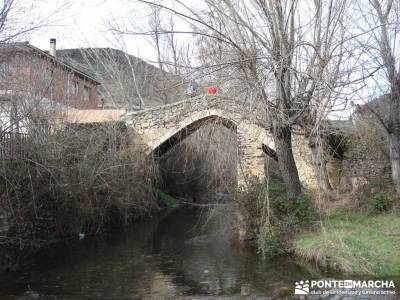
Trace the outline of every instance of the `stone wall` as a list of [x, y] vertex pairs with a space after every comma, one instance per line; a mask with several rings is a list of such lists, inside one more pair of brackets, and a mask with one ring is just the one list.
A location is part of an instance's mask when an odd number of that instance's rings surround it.
[[[264, 177], [264, 155], [262, 149], [262, 143], [272, 149], [275, 148], [272, 134], [264, 127], [266, 123], [265, 107], [254, 107], [224, 97], [203, 95], [171, 104], [135, 112], [126, 113], [126, 123], [130, 131], [131, 144], [141, 144], [147, 153], [151, 153], [166, 143], [170, 143], [174, 140], [181, 140], [193, 130], [209, 121], [219, 122], [237, 133], [238, 145], [238, 177], [239, 183], [244, 183], [249, 176]], [[293, 150], [301, 181], [312, 188], [315, 184], [314, 170], [311, 164], [311, 153], [307, 142], [301, 134], [296, 134], [293, 139]]]
[[327, 167], [331, 184], [335, 188], [342, 192], [351, 191], [355, 191], [360, 187], [368, 183], [391, 184], [391, 172], [388, 141], [383, 130], [374, 120], [364, 119], [360, 119], [355, 122], [343, 132], [345, 149], [342, 159], [333, 159], [329, 161]]
[[391, 171], [388, 145], [383, 136], [376, 135], [373, 142], [368, 136], [353, 135], [348, 138], [347, 147], [344, 157], [341, 163], [340, 180], [340, 189], [349, 190], [349, 189], [353, 190], [367, 183], [375, 183], [390, 184], [391, 180]]

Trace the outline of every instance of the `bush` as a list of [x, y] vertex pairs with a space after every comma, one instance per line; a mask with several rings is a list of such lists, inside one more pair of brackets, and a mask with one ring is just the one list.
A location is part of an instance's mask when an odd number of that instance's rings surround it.
[[87, 235], [100, 233], [111, 225], [117, 223], [126, 223], [129, 219], [136, 218], [149, 212], [155, 205], [153, 184], [157, 174], [151, 160], [141, 152], [123, 147], [115, 147], [109, 141], [118, 134], [118, 128], [91, 128], [76, 130], [64, 130], [40, 140], [32, 140], [30, 146], [31, 151], [29, 159], [1, 161], [0, 170], [0, 210], [8, 216], [8, 229], [1, 243], [21, 249], [48, 243], [64, 237], [75, 236], [82, 231]]
[[284, 195], [282, 196], [278, 196], [272, 199], [272, 205], [274, 209], [274, 214], [277, 218], [286, 220], [294, 226], [299, 226], [303, 224], [309, 224], [315, 220], [316, 216], [314, 205], [311, 199], [308, 195], [302, 195], [298, 197], [293, 199], [289, 199]]
[[257, 236], [257, 247], [260, 254], [264, 257], [285, 253], [287, 249], [282, 239], [279, 235], [280, 233], [278, 228], [274, 228], [269, 224], [265, 224], [259, 228], [259, 232]]
[[369, 207], [371, 212], [380, 212], [387, 211], [392, 207], [393, 201], [393, 199], [386, 193], [382, 192], [375, 195], [369, 199], [368, 204], [369, 202]]
[[252, 179], [247, 188], [237, 191], [235, 198], [237, 204], [237, 208], [247, 223], [248, 229], [251, 235], [255, 237], [258, 251], [264, 256], [283, 253], [289, 251], [292, 236], [305, 227], [310, 226], [315, 221], [317, 216], [312, 199], [307, 195], [302, 195], [293, 199], [287, 198], [285, 185], [280, 180], [271, 180], [268, 185], [258, 179]]

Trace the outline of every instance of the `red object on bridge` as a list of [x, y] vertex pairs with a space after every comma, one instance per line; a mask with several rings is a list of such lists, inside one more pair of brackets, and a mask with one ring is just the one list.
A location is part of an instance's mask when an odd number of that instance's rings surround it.
[[216, 94], [217, 92], [217, 87], [213, 85], [213, 86], [208, 87], [207, 89], [207, 93], [210, 94]]

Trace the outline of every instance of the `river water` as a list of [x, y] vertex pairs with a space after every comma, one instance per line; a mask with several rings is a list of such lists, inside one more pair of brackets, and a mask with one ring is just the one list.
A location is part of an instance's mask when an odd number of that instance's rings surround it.
[[87, 238], [70, 242], [45, 251], [31, 264], [20, 271], [0, 275], [0, 300], [19, 299], [86, 299], [240, 299], [270, 299], [268, 297], [287, 297], [293, 295], [294, 282], [301, 279], [326, 277], [330, 275], [319, 271], [309, 264], [297, 261], [289, 257], [279, 257], [263, 260], [252, 250], [231, 244], [224, 236], [216, 235], [212, 228], [204, 228], [199, 221], [199, 209], [191, 209], [185, 207], [161, 213], [157, 216], [113, 232], [99, 238]]

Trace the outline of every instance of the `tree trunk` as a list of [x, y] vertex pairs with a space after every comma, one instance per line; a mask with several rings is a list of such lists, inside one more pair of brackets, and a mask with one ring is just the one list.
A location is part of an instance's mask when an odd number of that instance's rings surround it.
[[331, 191], [332, 187], [329, 181], [329, 178], [325, 159], [321, 158], [317, 148], [315, 147], [311, 147], [313, 164], [316, 173], [317, 181], [318, 186], [321, 191], [326, 192]]
[[399, 136], [395, 130], [393, 133], [389, 134], [390, 153], [391, 171], [391, 172], [393, 183], [397, 193], [400, 194], [400, 140]]
[[[391, 86], [390, 105], [389, 136], [389, 140], [391, 169], [393, 184], [397, 193], [400, 194], [400, 75], [398, 76], [394, 75], [390, 77]], [[395, 74], [395, 70], [391, 73]]]
[[325, 149], [318, 149], [321, 147], [325, 147], [320, 145], [316, 142], [316, 138], [312, 136], [308, 137], [309, 142], [309, 146], [311, 150], [312, 156], [312, 164], [314, 168], [316, 176], [318, 187], [321, 191], [326, 192], [331, 191], [332, 187], [329, 181], [328, 171], [327, 170], [325, 156]]
[[287, 187], [288, 196], [291, 198], [294, 198], [298, 196], [302, 193], [301, 189], [301, 185], [299, 177], [297, 168], [295, 162], [292, 149], [292, 132], [290, 126], [280, 127], [274, 127], [274, 138], [279, 167], [284, 181]]

